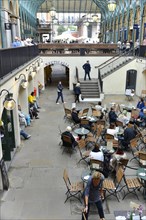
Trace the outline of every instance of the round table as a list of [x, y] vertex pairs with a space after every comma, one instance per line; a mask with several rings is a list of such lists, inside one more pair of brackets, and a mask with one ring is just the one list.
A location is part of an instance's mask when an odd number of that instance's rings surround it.
[[90, 131], [89, 130], [82, 127], [83, 128], [78, 128], [73, 131], [80, 136], [82, 136], [87, 135]]

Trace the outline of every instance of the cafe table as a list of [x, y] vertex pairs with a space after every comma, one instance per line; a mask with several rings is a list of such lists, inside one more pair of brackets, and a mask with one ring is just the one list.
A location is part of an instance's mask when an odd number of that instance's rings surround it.
[[81, 137], [87, 135], [90, 131], [89, 130], [84, 128], [83, 126], [82, 128], [78, 128], [74, 130], [74, 134], [75, 132], [79, 137], [81, 140]]
[[146, 168], [144, 168], [140, 167], [139, 169], [138, 167], [137, 173], [137, 177], [141, 179], [144, 189], [143, 194], [145, 201], [146, 199]]

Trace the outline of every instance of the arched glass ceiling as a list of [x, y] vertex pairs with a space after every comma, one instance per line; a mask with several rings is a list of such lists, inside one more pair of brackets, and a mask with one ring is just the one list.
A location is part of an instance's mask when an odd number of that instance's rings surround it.
[[96, 13], [100, 12], [102, 13], [106, 11], [107, 11], [107, 0], [19, 0], [21, 6], [22, 6], [33, 15], [36, 15], [37, 12], [47, 12], [49, 11], [51, 7], [55, 7], [57, 12], [60, 13], [65, 13], [63, 12], [70, 13]]

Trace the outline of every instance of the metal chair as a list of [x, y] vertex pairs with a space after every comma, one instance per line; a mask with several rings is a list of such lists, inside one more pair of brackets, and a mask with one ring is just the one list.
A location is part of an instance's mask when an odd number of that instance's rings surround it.
[[63, 176], [64, 181], [67, 189], [66, 193], [65, 193], [67, 197], [64, 203], [69, 199], [73, 197], [73, 198], [77, 199], [82, 203], [81, 199], [82, 193], [84, 189], [84, 184], [83, 182], [79, 182], [71, 183], [71, 182], [69, 178], [68, 173], [66, 169], [64, 169]]

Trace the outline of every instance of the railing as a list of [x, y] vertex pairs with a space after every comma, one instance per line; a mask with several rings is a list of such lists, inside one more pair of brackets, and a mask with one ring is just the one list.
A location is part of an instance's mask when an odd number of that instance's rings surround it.
[[63, 55], [61, 54], [68, 55], [78, 55], [83, 56], [96, 55], [102, 55], [106, 56], [115, 54], [117, 51], [117, 44], [100, 44], [80, 43], [68, 43], [70, 44], [64, 43], [46, 43], [42, 44], [38, 44], [38, 47], [40, 52], [42, 56], [46, 56], [47, 54], [52, 55], [50, 54], [57, 55]]
[[39, 53], [38, 46], [34, 45], [35, 46], [22, 47], [12, 48], [4, 49], [0, 49], [0, 79], [4, 78], [7, 75], [13, 71], [18, 68], [22, 65], [26, 63], [39, 55]]

